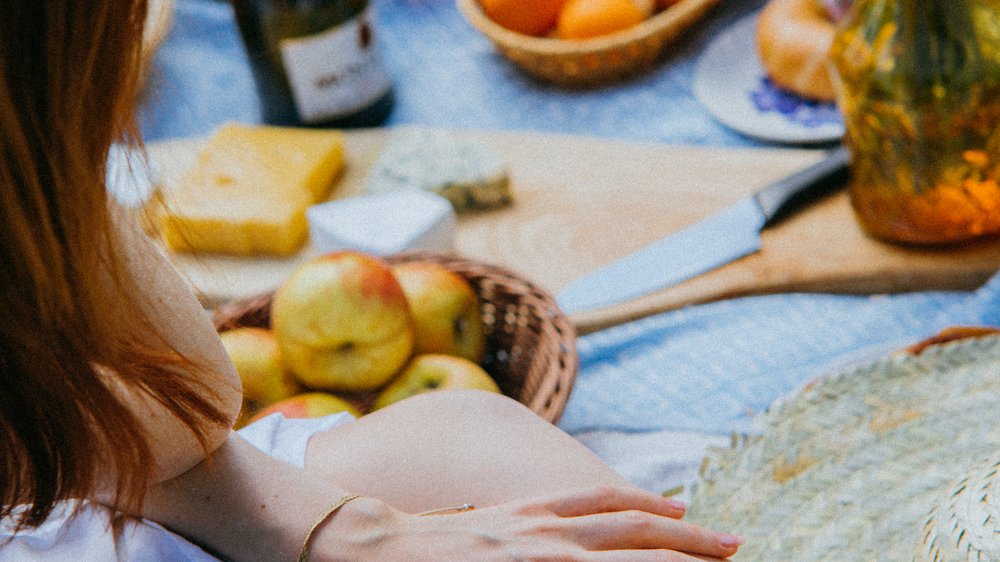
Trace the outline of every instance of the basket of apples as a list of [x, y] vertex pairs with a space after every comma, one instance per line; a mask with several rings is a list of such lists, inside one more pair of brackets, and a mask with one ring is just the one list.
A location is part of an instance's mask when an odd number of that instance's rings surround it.
[[213, 321], [244, 385], [244, 406], [238, 426], [280, 411], [287, 417], [314, 417], [347, 410], [357, 417], [419, 393], [447, 389], [475, 389], [500, 392], [517, 400], [548, 421], [558, 421], [575, 379], [577, 364], [574, 327], [546, 292], [507, 269], [448, 253], [410, 252], [382, 258], [354, 251], [341, 251], [318, 256], [301, 264], [276, 291], [227, 303], [213, 310]]

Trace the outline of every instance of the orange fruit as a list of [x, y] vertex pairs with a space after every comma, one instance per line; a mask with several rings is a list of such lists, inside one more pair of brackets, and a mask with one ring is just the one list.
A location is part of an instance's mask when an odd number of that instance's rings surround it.
[[654, 6], [653, 0], [568, 0], [558, 18], [556, 30], [557, 36], [564, 39], [584, 39], [609, 34], [629, 28], [643, 21], [652, 14]]
[[544, 35], [555, 27], [559, 14], [567, 0], [480, 0], [480, 4], [485, 14], [491, 19], [505, 28], [524, 34], [535, 36]]
[[661, 9], [665, 9], [679, 2], [679, 0], [657, 0], [657, 6]]

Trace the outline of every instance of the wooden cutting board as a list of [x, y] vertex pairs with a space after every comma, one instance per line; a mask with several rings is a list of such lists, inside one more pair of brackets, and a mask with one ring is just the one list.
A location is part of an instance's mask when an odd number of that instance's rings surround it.
[[[454, 250], [464, 255], [511, 268], [555, 294], [575, 278], [673, 232], [775, 180], [817, 160], [822, 155], [816, 150], [772, 148], [739, 149], [668, 146], [536, 133], [463, 131], [455, 133], [479, 140], [498, 152], [510, 165], [516, 202], [508, 208], [460, 216]], [[684, 305], [743, 295], [795, 291], [865, 294], [937, 289], [966, 290], [979, 286], [1000, 267], [1000, 240], [944, 249], [921, 249], [885, 244], [866, 237], [855, 222], [846, 193], [842, 191], [817, 202], [764, 232], [762, 251], [668, 289], [620, 305], [571, 317], [581, 334]], [[191, 281], [208, 306], [274, 289], [303, 260], [317, 253], [310, 246], [291, 259], [172, 255], [173, 262]], [[379, 154], [388, 134], [385, 129], [347, 132], [348, 169], [332, 193], [332, 198], [362, 194], [367, 171]], [[201, 141], [195, 139], [153, 143], [149, 148], [154, 165], [168, 186], [192, 160]]]

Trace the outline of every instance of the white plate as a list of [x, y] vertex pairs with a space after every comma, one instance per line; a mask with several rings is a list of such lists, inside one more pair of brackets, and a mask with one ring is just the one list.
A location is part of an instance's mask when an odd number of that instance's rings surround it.
[[830, 142], [840, 139], [844, 133], [842, 119], [835, 104], [810, 101], [775, 88], [767, 78], [758, 58], [755, 40], [756, 13], [738, 21], [711, 42], [700, 56], [696, 66], [693, 87], [695, 97], [721, 123], [741, 133], [764, 141], [794, 144], [806, 144]]

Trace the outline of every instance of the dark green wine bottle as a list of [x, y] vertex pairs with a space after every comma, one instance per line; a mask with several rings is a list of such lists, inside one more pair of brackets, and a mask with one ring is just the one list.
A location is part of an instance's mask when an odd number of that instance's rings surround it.
[[393, 107], [392, 82], [383, 65], [378, 49], [373, 9], [368, 0], [232, 0], [237, 22], [250, 62], [262, 106], [264, 120], [269, 124], [329, 127], [370, 127], [379, 125], [387, 119]]

